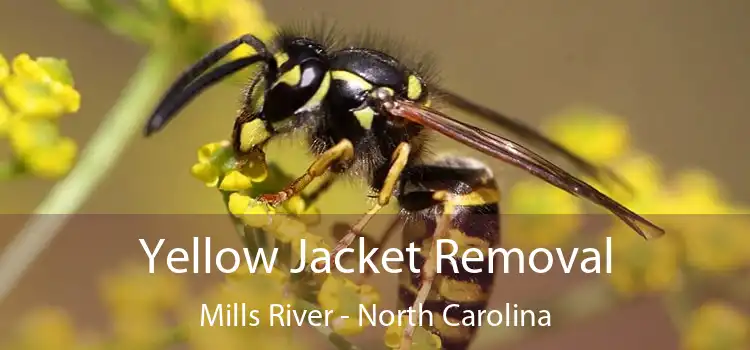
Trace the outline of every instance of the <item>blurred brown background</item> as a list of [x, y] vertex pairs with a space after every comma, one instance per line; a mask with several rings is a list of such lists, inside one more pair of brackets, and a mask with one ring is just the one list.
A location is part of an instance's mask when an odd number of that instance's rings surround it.
[[[710, 1], [706, 0], [534, 1], [513, 0], [493, 1], [398, 0], [364, 1], [326, 0], [303, 1], [280, 0], [263, 2], [272, 20], [279, 24], [306, 18], [312, 14], [332, 17], [344, 30], [371, 27], [417, 43], [420, 49], [434, 52], [439, 60], [443, 84], [486, 105], [533, 122], [572, 106], [595, 106], [628, 119], [638, 147], [656, 156], [667, 169], [699, 167], [713, 172], [725, 184], [732, 199], [750, 201], [747, 160], [750, 100], [750, 39], [750, 2], [743, 0]], [[152, 140], [137, 140], [83, 210], [88, 213], [218, 213], [223, 209], [214, 191], [205, 190], [188, 173], [197, 145], [226, 137], [234, 115], [238, 93], [236, 87], [224, 86], [212, 90], [189, 108], [167, 131]], [[23, 51], [35, 56], [54, 56], [67, 58], [83, 98], [81, 112], [64, 120], [64, 131], [83, 144], [119, 94], [144, 49], [70, 15], [51, 0], [7, 1], [0, 1], [0, 51], [9, 58]], [[646, 302], [603, 318], [570, 332], [555, 332], [516, 348], [533, 349], [573, 348], [594, 349], [605, 346], [604, 340], [613, 337], [624, 340], [609, 348], [663, 349], [676, 347], [671, 333], [660, 339], [656, 335], [669, 327], [653, 328], [632, 321], [664, 323], [664, 316], [657, 313], [640, 313], [650, 305]], [[36, 265], [20, 292], [7, 301], [22, 304], [51, 299], [50, 292], [60, 283], [43, 278], [61, 273], [93, 275], [93, 268], [110, 253], [90, 257], [71, 253], [72, 243], [50, 249], [44, 265]], [[0, 186], [0, 213], [29, 213], [42, 198], [51, 185], [32, 180]], [[92, 235], [86, 246], [103, 246], [115, 253], [117, 237]], [[576, 335], [600, 337], [589, 345], [574, 342]], [[4, 226], [1, 237], [5, 243], [18, 227]], [[92, 268], [75, 271], [64, 268], [84, 262]], [[4, 313], [2, 327], [12, 323], [12, 312]], [[305, 165], [298, 161], [291, 169], [301, 169]], [[70, 275], [71, 282], [87, 277]], [[512, 294], [512, 283], [502, 286]]]

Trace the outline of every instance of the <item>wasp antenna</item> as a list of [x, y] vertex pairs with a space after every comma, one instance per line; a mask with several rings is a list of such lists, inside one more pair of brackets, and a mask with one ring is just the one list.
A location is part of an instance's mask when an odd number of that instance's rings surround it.
[[[143, 132], [147, 137], [164, 127], [184, 105], [206, 88], [221, 80], [225, 77], [249, 65], [262, 60], [268, 64], [268, 74], [276, 71], [276, 62], [264, 43], [255, 36], [247, 34], [222, 45], [206, 54], [195, 63], [184, 71], [180, 75], [171, 85], [150, 117]], [[243, 44], [247, 45], [255, 50], [257, 54], [229, 62], [213, 70], [205, 76], [200, 76], [213, 65], [225, 57], [233, 50]]]
[[206, 89], [221, 81], [226, 77], [248, 66], [263, 60], [263, 57], [256, 55], [237, 59], [219, 66], [208, 73], [201, 76], [183, 89], [179, 94], [174, 94], [169, 100], [165, 100], [160, 106], [152, 115], [148, 122], [144, 131], [147, 136], [162, 128], [175, 115], [192, 100], [199, 95]]

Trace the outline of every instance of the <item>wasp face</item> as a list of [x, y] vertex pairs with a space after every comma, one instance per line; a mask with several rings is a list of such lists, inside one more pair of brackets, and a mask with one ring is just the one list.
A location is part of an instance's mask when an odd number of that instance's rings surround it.
[[329, 63], [324, 50], [317, 42], [304, 38], [292, 38], [281, 43], [281, 50], [275, 56], [278, 67], [278, 73], [275, 79], [266, 90], [262, 111], [264, 119], [273, 125], [286, 119], [296, 114], [311, 110], [320, 105], [328, 92], [330, 85]]

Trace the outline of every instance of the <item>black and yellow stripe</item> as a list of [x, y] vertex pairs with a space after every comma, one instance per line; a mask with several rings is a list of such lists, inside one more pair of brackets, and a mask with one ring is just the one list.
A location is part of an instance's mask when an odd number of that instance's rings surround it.
[[[436, 276], [427, 299], [422, 305], [422, 309], [433, 313], [433, 330], [442, 338], [444, 350], [462, 350], [468, 347], [477, 329], [473, 327], [451, 326], [444, 322], [443, 313], [450, 304], [459, 305], [447, 311], [446, 316], [452, 324], [460, 323], [463, 312], [468, 310], [476, 313], [486, 308], [493, 285], [493, 276], [490, 272], [472, 273], [464, 271], [460, 256], [464, 250], [473, 247], [485, 251], [500, 244], [499, 191], [490, 171], [477, 162], [466, 158], [448, 158], [429, 165], [417, 166], [408, 170], [404, 177], [400, 202], [405, 214], [409, 217], [404, 228], [403, 242], [405, 246], [414, 241], [420, 248], [420, 254], [415, 254], [414, 266], [423, 271], [440, 217], [445, 213], [452, 212], [451, 227], [443, 236], [455, 241], [459, 248], [456, 261], [459, 271], [454, 271], [449, 261], [443, 261], [442, 272]], [[405, 308], [413, 305], [423, 278], [420, 274], [413, 274], [406, 268], [400, 277], [399, 296], [400, 306]], [[471, 267], [486, 271], [491, 261], [486, 261], [466, 263]]]

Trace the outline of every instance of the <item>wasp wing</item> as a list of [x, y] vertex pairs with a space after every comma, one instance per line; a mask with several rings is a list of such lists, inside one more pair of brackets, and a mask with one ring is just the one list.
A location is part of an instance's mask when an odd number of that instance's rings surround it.
[[632, 187], [623, 179], [609, 169], [595, 165], [582, 158], [553, 140], [527, 125], [517, 120], [471, 101], [455, 93], [440, 87], [432, 87], [440, 97], [440, 101], [465, 112], [469, 113], [495, 124], [509, 131], [530, 144], [541, 147], [551, 152], [556, 153], [562, 156], [587, 175], [606, 185], [605, 178], [612, 180], [632, 194]]
[[415, 103], [407, 100], [397, 99], [383, 105], [386, 111], [393, 115], [424, 126], [495, 158], [504, 161], [524, 170], [553, 185], [574, 195], [585, 198], [609, 210], [646, 239], [656, 238], [665, 234], [664, 230], [625, 207], [621, 204], [534, 152], [510, 140], [452, 118], [441, 112]]

